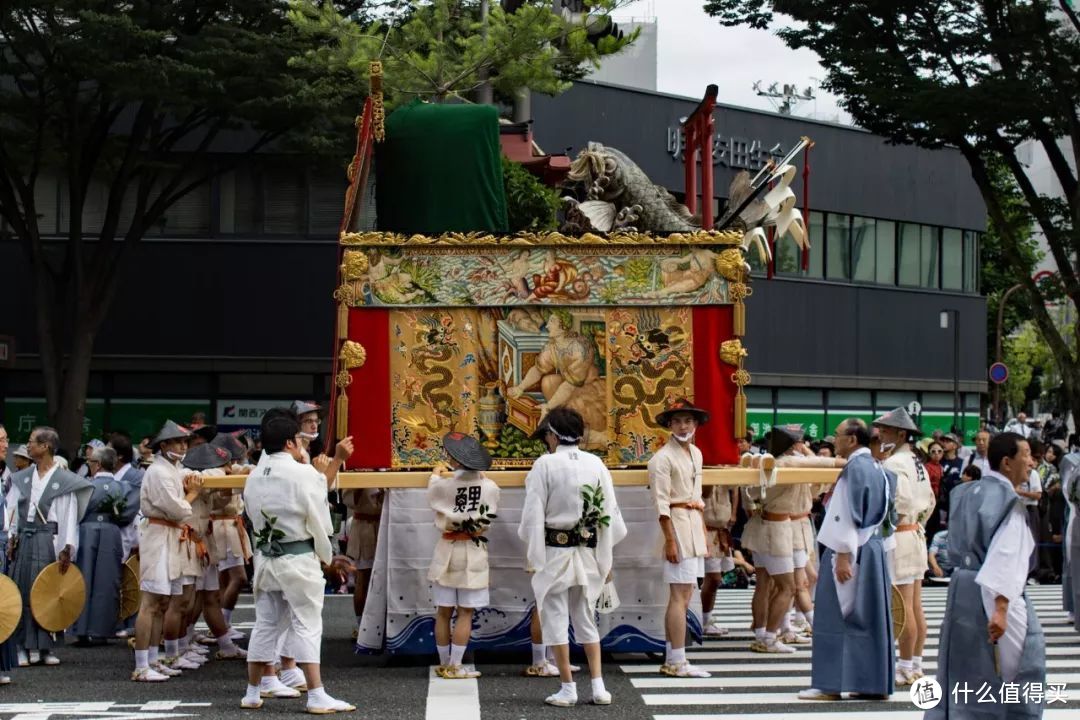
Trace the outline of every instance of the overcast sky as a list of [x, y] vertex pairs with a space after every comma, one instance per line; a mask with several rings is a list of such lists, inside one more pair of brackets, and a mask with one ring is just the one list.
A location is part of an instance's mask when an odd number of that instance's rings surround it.
[[758, 31], [745, 28], [726, 28], [703, 11], [703, 0], [639, 0], [617, 13], [616, 17], [656, 17], [659, 38], [659, 91], [700, 98], [709, 82], [719, 85], [719, 102], [764, 109], [776, 109], [768, 98], [757, 96], [751, 85], [760, 79], [764, 88], [775, 82], [781, 85], [794, 83], [802, 92], [808, 86], [814, 86], [817, 99], [796, 106], [793, 114], [829, 120], [845, 120], [834, 97], [820, 90], [818, 79], [825, 76], [816, 55], [808, 50], [791, 50], [770, 31]]

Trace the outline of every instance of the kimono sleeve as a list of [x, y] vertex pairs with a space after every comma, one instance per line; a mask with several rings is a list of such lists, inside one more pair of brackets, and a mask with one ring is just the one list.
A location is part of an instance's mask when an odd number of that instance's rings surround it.
[[648, 463], [648, 476], [650, 488], [658, 516], [662, 517], [666, 516], [670, 517], [671, 470], [669, 461], [664, 453], [656, 453]]
[[543, 468], [534, 465], [525, 479], [526, 494], [517, 536], [526, 544], [526, 569], [531, 572], [539, 570], [546, 564], [545, 523], [545, 509], [547, 492], [546, 473]]
[[838, 553], [854, 553], [859, 546], [859, 533], [852, 516], [848, 493], [848, 478], [844, 475], [837, 484], [825, 512], [825, 517], [818, 535], [818, 542]]
[[1023, 594], [1028, 574], [1030, 556], [1033, 544], [1025, 515], [1014, 508], [1001, 524], [993, 536], [985, 559], [975, 579], [976, 584], [994, 594], [1004, 596], [1012, 603]]

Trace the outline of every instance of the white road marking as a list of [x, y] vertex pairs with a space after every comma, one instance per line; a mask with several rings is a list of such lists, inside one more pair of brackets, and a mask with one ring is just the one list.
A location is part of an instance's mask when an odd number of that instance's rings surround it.
[[434, 666], [429, 669], [429, 681], [426, 711], [426, 720], [479, 720], [481, 716], [478, 686], [477, 679], [450, 680], [437, 677]]
[[[674, 678], [670, 677], [634, 678], [630, 681], [635, 688], [648, 689], [718, 688], [755, 687], [808, 687], [809, 677], [789, 676], [750, 676], [699, 678]], [[1080, 673], [1048, 674], [1046, 682], [1053, 683], [1076, 684], [1080, 683]]]
[[[835, 720], [839, 718], [846, 720], [882, 720], [883, 716], [889, 720], [922, 720], [924, 714], [922, 710], [904, 711], [889, 711], [887, 715], [879, 711], [846, 711], [835, 710], [827, 712], [790, 712], [787, 716], [805, 720]], [[653, 716], [653, 720], [762, 720], [763, 714], [739, 714], [725, 713], [723, 714], [693, 714], [677, 715], [659, 714]], [[1045, 709], [1042, 716], [1043, 720], [1072, 720], [1077, 710], [1056, 709]], [[813, 707], [815, 703], [810, 701], [796, 701], [802, 706]], [[845, 704], [855, 701], [844, 701]]]
[[[808, 680], [810, 676], [811, 668], [811, 662], [765, 662], [751, 663], [694, 663], [695, 667], [713, 673], [740, 675], [756, 672], [764, 673], [783, 672], [803, 672]], [[635, 675], [644, 674], [659, 674], [659, 663], [631, 665], [619, 665], [622, 672]], [[1077, 666], [1077, 661], [1073, 659], [1048, 659], [1047, 664], [1047, 670], [1062, 669], [1074, 670]], [[924, 670], [928, 672], [936, 671], [936, 662], [930, 661], [923, 664]], [[754, 654], [756, 658], [766, 657], [759, 654]]]

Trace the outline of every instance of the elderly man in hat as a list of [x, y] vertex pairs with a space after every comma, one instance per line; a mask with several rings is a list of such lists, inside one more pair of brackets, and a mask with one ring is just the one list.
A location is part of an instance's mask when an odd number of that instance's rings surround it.
[[[751, 649], [757, 652], [785, 654], [795, 653], [794, 644], [809, 644], [810, 639], [791, 626], [787, 615], [793, 604], [811, 626], [815, 617], [809, 590], [808, 569], [815, 542], [808, 520], [814, 493], [813, 487], [806, 484], [774, 486], [759, 501], [760, 526], [753, 543], [757, 582], [752, 602], [755, 625]], [[775, 459], [774, 467], [843, 467], [845, 461], [841, 458], [814, 456], [803, 444], [803, 432], [800, 426], [775, 426], [767, 438], [769, 454]], [[761, 467], [764, 458], [752, 458], [752, 466]]]
[[[428, 501], [435, 514], [435, 525], [442, 535], [436, 544], [428, 575], [437, 609], [435, 637], [439, 660], [438, 674], [447, 679], [463, 679], [479, 677], [479, 672], [463, 668], [462, 660], [469, 641], [474, 611], [489, 605], [489, 578], [487, 538], [483, 534], [498, 506], [499, 487], [483, 474], [493, 464], [489, 452], [474, 438], [459, 432], [451, 432], [443, 437], [443, 446], [453, 469], [453, 473], [444, 473], [438, 467], [428, 481]], [[451, 637], [451, 620], [456, 608], [456, 619]]]
[[9, 535], [9, 553], [14, 553], [10, 574], [18, 586], [23, 597], [23, 612], [21, 622], [14, 635], [19, 648], [19, 665], [32, 664], [59, 665], [59, 659], [50, 652], [54, 645], [53, 635], [39, 626], [35, 620], [29, 604], [32, 587], [39, 574], [46, 566], [59, 560], [61, 572], [66, 572], [76, 557], [79, 544], [79, 521], [84, 514], [94, 487], [90, 482], [60, 467], [55, 456], [59, 448], [59, 436], [52, 427], [37, 427], [32, 430], [27, 446], [34, 465], [13, 475], [5, 504], [8, 510], [5, 516]]
[[609, 705], [612, 699], [603, 682], [599, 633], [595, 621], [596, 603], [612, 568], [613, 547], [626, 536], [626, 528], [617, 504], [611, 476], [603, 462], [593, 454], [582, 451], [579, 446], [586, 436], [585, 421], [577, 411], [567, 408], [554, 408], [542, 424], [549, 453], [538, 458], [526, 478], [526, 496], [517, 535], [525, 542], [528, 567], [533, 574], [531, 583], [539, 610], [544, 644], [552, 647], [560, 673], [561, 685], [559, 692], [546, 698], [546, 704], [564, 707], [576, 705], [578, 697], [570, 663], [568, 627], [572, 621], [576, 640], [585, 648], [591, 679], [592, 703]]
[[922, 676], [922, 653], [928, 631], [921, 595], [922, 580], [929, 567], [925, 526], [936, 506], [936, 498], [925, 467], [912, 450], [911, 439], [923, 434], [904, 408], [897, 408], [873, 421], [881, 436], [881, 451], [885, 457], [882, 466], [897, 476], [897, 489], [894, 505], [898, 518], [890, 564], [892, 582], [904, 600], [905, 624], [898, 639], [899, 651], [895, 681], [896, 687], [906, 687]]
[[[256, 549], [253, 585], [256, 618], [248, 649], [248, 685], [240, 707], [247, 709], [259, 709], [268, 693], [263, 676], [266, 665], [278, 659], [279, 639], [287, 635], [287, 646], [302, 670], [307, 691], [307, 712], [317, 714], [355, 711], [354, 705], [329, 697], [322, 685], [320, 665], [325, 580], [321, 563], [330, 563], [333, 555], [329, 537], [334, 532], [327, 502], [327, 489], [317, 470], [303, 461], [300, 425], [292, 412], [268, 412], [262, 419], [261, 435], [264, 451], [256, 468], [247, 479], [243, 499], [253, 526]], [[342, 464], [352, 452], [351, 438], [343, 438], [337, 445], [335, 459]]]
[[895, 495], [896, 478], [876, 461], [870, 453], [870, 431], [862, 420], [850, 417], [838, 426], [835, 439], [838, 456], [847, 459], [828, 504], [818, 540], [826, 548], [821, 558], [820, 573], [815, 594], [814, 640], [812, 654], [812, 687], [799, 693], [799, 698], [805, 700], [840, 700], [844, 691], [868, 699], [885, 699], [894, 690], [894, 658], [889, 575], [882, 537], [882, 524], [892, 522], [890, 498]]
[[1000, 688], [1005, 683], [1024, 688], [1046, 684], [1045, 639], [1034, 608], [1025, 595], [1029, 556], [1035, 544], [1027, 526], [1025, 512], [1017, 492], [1034, 466], [1028, 440], [1018, 434], [1005, 431], [992, 439], [987, 452], [992, 470], [977, 482], [964, 483], [953, 491], [947, 548], [956, 565], [952, 573], [937, 658], [936, 679], [944, 691], [940, 704], [924, 713], [925, 720], [944, 718], [1025, 718], [1042, 716], [1042, 703], [1000, 704], [993, 712], [977, 692], [955, 693], [954, 689]]
[[709, 677], [709, 673], [691, 665], [685, 655], [687, 630], [686, 619], [693, 589], [698, 579], [704, 577], [704, 559], [709, 553], [703, 514], [705, 505], [702, 496], [702, 454], [692, 442], [698, 426], [708, 421], [709, 413], [684, 399], [678, 399], [656, 417], [657, 424], [670, 430], [668, 442], [657, 450], [648, 463], [649, 483], [663, 536], [663, 580], [669, 587], [669, 599], [665, 615], [666, 659], [660, 670], [663, 674], [678, 677]]
[[127, 499], [129, 488], [127, 483], [116, 479], [115, 474], [119, 461], [116, 451], [110, 447], [101, 447], [93, 452], [91, 461], [95, 471], [91, 479], [93, 491], [79, 529], [80, 540], [76, 563], [83, 575], [86, 585], [86, 605], [72, 632], [86, 645], [93, 639], [101, 640], [113, 636], [116, 628], [124, 557], [121, 528], [131, 523], [138, 510], [138, 505], [129, 505]]
[[[182, 672], [169, 666], [179, 661], [179, 640], [184, 631], [184, 620], [193, 600], [196, 576], [201, 573], [198, 549], [191, 525], [192, 503], [201, 492], [202, 480], [196, 473], [184, 473], [179, 465], [187, 451], [191, 432], [169, 419], [151, 443], [156, 454], [143, 479], [140, 498], [140, 509], [144, 519], [140, 532], [140, 577], [141, 601], [135, 629], [135, 668], [131, 679], [140, 682], [161, 682]], [[158, 656], [158, 648], [163, 636], [167, 662]]]

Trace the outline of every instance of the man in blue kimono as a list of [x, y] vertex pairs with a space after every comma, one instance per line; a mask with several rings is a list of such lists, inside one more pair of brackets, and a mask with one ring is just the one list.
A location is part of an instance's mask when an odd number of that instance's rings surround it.
[[991, 440], [988, 453], [991, 470], [979, 482], [960, 485], [951, 493], [948, 544], [953, 570], [941, 633], [936, 679], [942, 689], [942, 702], [925, 712], [925, 720], [1041, 718], [1042, 704], [979, 702], [980, 689], [986, 684], [996, 696], [1004, 683], [1014, 683], [1023, 688], [1035, 683], [1045, 684], [1045, 641], [1035, 611], [1024, 594], [1034, 540], [1028, 528], [1026, 511], [1016, 491], [1028, 479], [1033, 466], [1029, 442], [1017, 433], [1002, 433]]
[[[22, 593], [23, 611], [19, 626], [13, 636], [19, 646], [19, 664], [58, 665], [60, 661], [51, 651], [55, 643], [52, 633], [42, 628], [33, 617], [30, 605], [31, 589], [40, 572], [48, 565], [59, 560], [61, 573], [66, 573], [76, 557], [79, 543], [79, 520], [84, 514], [94, 487], [90, 482], [63, 468], [55, 457], [60, 445], [57, 431], [48, 427], [33, 428], [27, 444], [34, 465], [13, 475], [6, 501], [8, 513], [5, 519], [9, 524], [9, 550], [15, 558], [9, 572]], [[11, 517], [11, 510], [16, 510], [15, 517]]]
[[815, 616], [813, 624], [812, 687], [799, 693], [800, 700], [840, 701], [845, 691], [860, 699], [886, 699], [894, 690], [894, 661], [890, 581], [881, 529], [891, 527], [892, 500], [895, 496], [896, 477], [882, 468], [869, 453], [870, 431], [862, 420], [852, 418], [842, 422], [835, 432], [837, 456], [847, 458], [828, 505], [818, 540], [826, 548], [822, 556], [815, 597]]
[[1076, 630], [1080, 632], [1080, 615], [1076, 612], [1080, 604], [1080, 452], [1074, 451], [1067, 454], [1061, 461], [1060, 470], [1062, 489], [1066, 502], [1066, 520], [1063, 541], [1064, 551], [1062, 579], [1063, 599], [1063, 607]]

